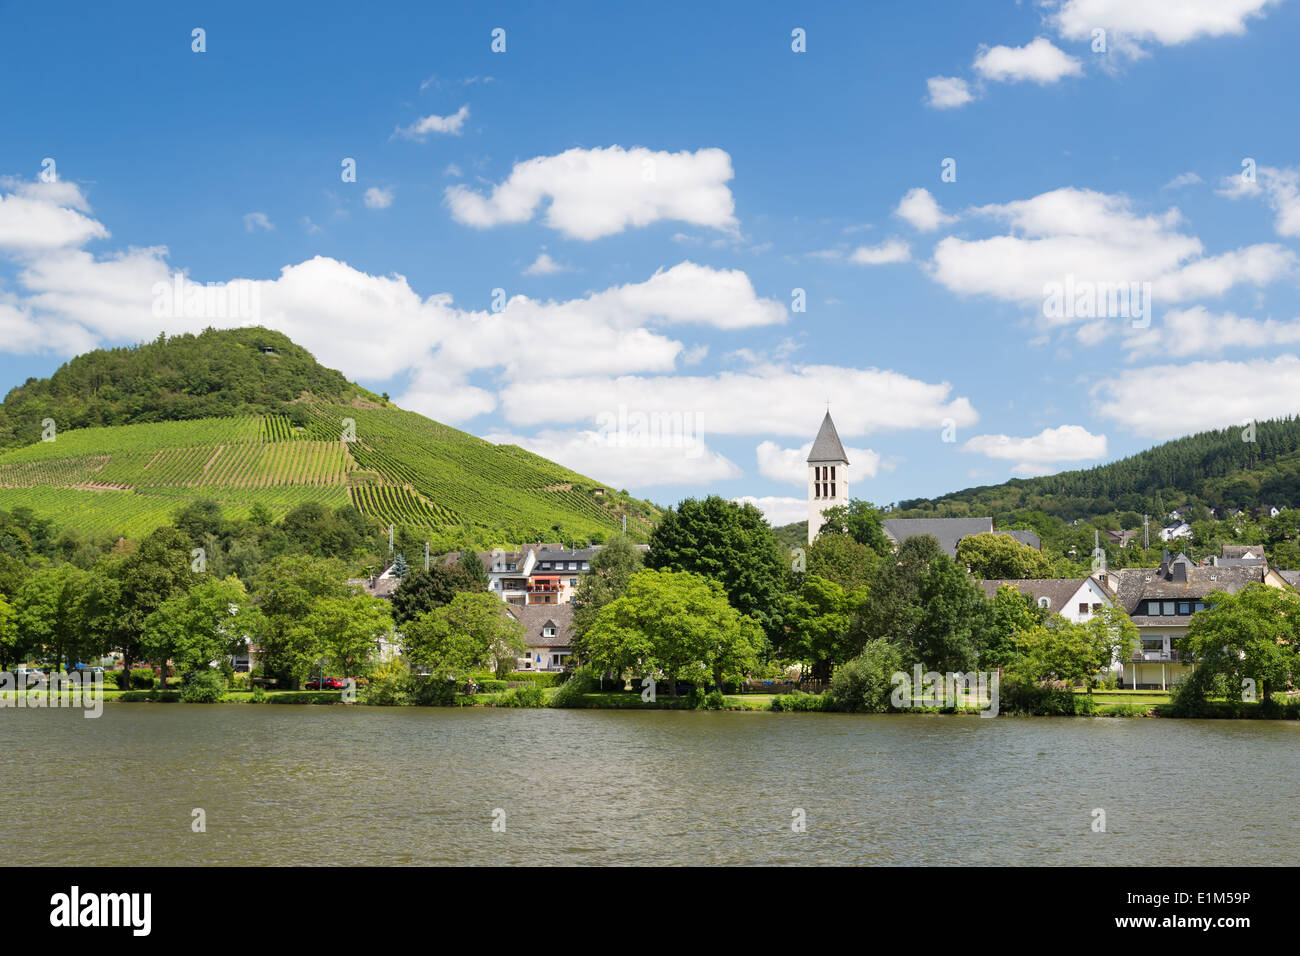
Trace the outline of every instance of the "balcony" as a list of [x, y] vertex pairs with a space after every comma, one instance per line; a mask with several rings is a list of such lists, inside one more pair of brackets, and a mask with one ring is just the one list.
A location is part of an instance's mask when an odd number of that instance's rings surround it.
[[1131, 655], [1130, 662], [1190, 663], [1194, 662], [1192, 656], [1186, 652], [1174, 650], [1169, 652], [1159, 651], [1144, 651]]
[[530, 584], [527, 588], [528, 593], [560, 593], [563, 589], [559, 584]]

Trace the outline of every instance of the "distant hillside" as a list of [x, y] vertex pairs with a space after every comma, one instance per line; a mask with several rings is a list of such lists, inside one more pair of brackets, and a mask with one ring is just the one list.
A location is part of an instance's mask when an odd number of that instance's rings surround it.
[[932, 499], [919, 498], [900, 501], [895, 507], [895, 516], [937, 515], [942, 516], [990, 515], [997, 519], [1018, 511], [1040, 511], [1063, 520], [1086, 519], [1118, 512], [1159, 515], [1182, 505], [1247, 509], [1260, 505], [1300, 508], [1300, 419], [1292, 417], [1255, 424], [1255, 442], [1243, 441], [1243, 425], [1177, 439], [1110, 464], [1031, 479], [1013, 479], [998, 485], [974, 487]]
[[[134, 349], [101, 350], [75, 358], [47, 380], [31, 380], [10, 392], [0, 411], [9, 450], [0, 453], [0, 509], [30, 506], [37, 514], [84, 531], [140, 535], [167, 521], [179, 505], [198, 498], [216, 499], [233, 518], [261, 503], [276, 517], [312, 499], [333, 508], [350, 504], [382, 522], [416, 528], [436, 546], [472, 543], [487, 547], [530, 540], [588, 540], [617, 530], [626, 514], [629, 534], [645, 539], [659, 509], [515, 446], [499, 446], [395, 406], [320, 364], [281, 334], [262, 329], [242, 329], [160, 340]], [[43, 418], [55, 419], [54, 441], [40, 441]]]

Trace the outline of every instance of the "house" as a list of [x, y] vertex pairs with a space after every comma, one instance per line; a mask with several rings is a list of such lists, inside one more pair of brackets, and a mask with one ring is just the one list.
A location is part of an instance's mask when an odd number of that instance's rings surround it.
[[553, 672], [565, 669], [572, 657], [572, 635], [573, 607], [571, 603], [553, 605], [530, 604], [526, 605], [508, 604], [505, 611], [524, 625], [526, 649], [524, 656], [518, 659], [516, 669]]
[[1211, 557], [1210, 563], [1215, 566], [1262, 566], [1267, 563], [1265, 551], [1263, 545], [1248, 545], [1242, 546], [1224, 544], [1221, 548], [1221, 554]]
[[1102, 532], [1111, 542], [1122, 548], [1126, 548], [1132, 540], [1141, 534], [1141, 529], [1114, 531], [1107, 530]]
[[1192, 538], [1192, 527], [1184, 521], [1176, 524], [1172, 524], [1161, 529], [1158, 535], [1162, 541], [1167, 542], [1181, 538]]
[[563, 604], [571, 601], [581, 574], [590, 570], [590, 563], [599, 548], [567, 549], [543, 547], [536, 550], [528, 587], [528, 604]]
[[1194, 661], [1181, 647], [1192, 616], [1205, 608], [1207, 596], [1216, 591], [1235, 593], [1253, 582], [1281, 588], [1295, 587], [1288, 579], [1263, 563], [1197, 567], [1183, 552], [1172, 557], [1166, 552], [1159, 568], [1136, 568], [1102, 572], [1101, 579], [1116, 595], [1116, 603], [1127, 612], [1139, 632], [1140, 648], [1124, 665], [1122, 683], [1125, 687], [1167, 689], [1188, 675], [1194, 667]]
[[1105, 606], [1113, 604], [1113, 596], [1099, 577], [1090, 576], [1083, 578], [1049, 579], [1012, 579], [980, 580], [980, 584], [987, 598], [992, 599], [1002, 586], [1012, 586], [1022, 594], [1032, 599], [1036, 605], [1057, 614], [1074, 623], [1086, 623]]
[[994, 531], [992, 517], [976, 518], [887, 518], [882, 521], [882, 527], [886, 536], [896, 547], [908, 538], [919, 535], [930, 535], [936, 538], [944, 551], [951, 557], [955, 557], [958, 544], [966, 536], [983, 533], [989, 533], [1008, 536], [1033, 549], [1041, 551], [1041, 540], [1035, 532], [1026, 530], [1004, 531]]

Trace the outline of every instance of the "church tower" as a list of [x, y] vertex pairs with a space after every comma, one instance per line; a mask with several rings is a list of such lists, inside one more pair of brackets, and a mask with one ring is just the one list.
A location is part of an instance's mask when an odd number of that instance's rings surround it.
[[849, 501], [847, 467], [849, 463], [828, 410], [807, 458], [809, 480], [808, 491], [808, 543], [813, 543], [824, 521], [823, 513], [826, 509], [838, 506], [847, 506]]

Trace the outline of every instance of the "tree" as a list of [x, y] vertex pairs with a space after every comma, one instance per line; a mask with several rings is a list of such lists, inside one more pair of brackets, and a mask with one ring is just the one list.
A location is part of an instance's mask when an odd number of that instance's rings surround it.
[[457, 563], [462, 568], [478, 583], [480, 590], [488, 590], [490, 583], [490, 578], [483, 564], [476, 551], [466, 547], [462, 552]]
[[1233, 594], [1215, 592], [1206, 599], [1206, 608], [1192, 616], [1183, 645], [1197, 660], [1195, 687], [1203, 689], [1217, 678], [1233, 695], [1251, 687], [1246, 681], [1254, 681], [1261, 702], [1270, 702], [1272, 692], [1300, 678], [1300, 595], [1254, 582]]
[[819, 534], [816, 540], [807, 550], [807, 574], [815, 575], [836, 583], [847, 592], [866, 587], [870, 581], [873, 572], [882, 559], [875, 551], [844, 533]]
[[68, 565], [38, 570], [19, 590], [14, 602], [20, 643], [27, 648], [39, 648], [56, 672], [64, 662], [70, 663], [91, 651], [84, 622], [82, 604], [90, 583], [89, 573]]
[[466, 568], [459, 564], [435, 564], [427, 570], [419, 569], [408, 572], [392, 595], [394, 617], [399, 627], [414, 618], [435, 608], [448, 604], [459, 593], [483, 592], [485, 588], [480, 583]]
[[320, 601], [350, 596], [345, 584], [346, 568], [340, 561], [300, 555], [278, 557], [264, 566], [255, 583], [255, 590], [261, 611], [267, 620], [265, 635], [259, 647], [260, 661], [268, 676], [276, 676], [295, 686], [305, 678], [314, 662], [321, 656], [321, 641], [314, 631], [301, 625]]
[[[146, 537], [135, 552], [126, 557], [118, 567], [119, 573], [115, 593], [112, 587], [96, 590], [95, 597], [97, 604], [105, 598], [116, 599], [117, 613], [109, 632], [114, 645], [122, 654], [127, 669], [142, 658], [141, 639], [147, 618], [167, 600], [187, 590], [201, 578], [191, 567], [191, 542], [183, 533], [171, 526], [162, 526]], [[100, 613], [107, 613], [108, 609], [100, 607]]]
[[836, 670], [831, 684], [830, 697], [834, 709], [850, 712], [882, 713], [890, 709], [892, 692], [894, 687], [893, 675], [902, 670], [902, 658], [897, 647], [887, 640], [879, 639], [868, 642], [859, 655]]
[[1018, 635], [1043, 625], [1050, 613], [1036, 604], [1031, 595], [1023, 594], [1013, 585], [1002, 585], [990, 602], [990, 610], [984, 645], [979, 662], [982, 667], [989, 669], [1004, 667], [1012, 661], [1017, 653], [1015, 640]]
[[25, 646], [21, 638], [17, 620], [17, 612], [9, 602], [0, 595], [0, 671], [9, 671], [11, 667], [25, 656]]
[[408, 621], [401, 631], [402, 651], [414, 670], [436, 677], [457, 677], [487, 667], [503, 673], [526, 649], [524, 626], [509, 614], [501, 600], [492, 594], [460, 592], [446, 605], [432, 609]]
[[803, 663], [816, 680], [828, 680], [835, 665], [843, 663], [852, 656], [849, 634], [851, 599], [839, 584], [813, 574], [807, 574], [797, 592], [783, 595], [781, 614], [785, 631], [780, 649], [781, 656]]
[[1095, 676], [1103, 670], [1109, 670], [1114, 662], [1127, 660], [1139, 647], [1139, 631], [1122, 607], [1104, 604], [1101, 610], [1093, 615], [1084, 625], [1090, 636], [1093, 654], [1093, 668], [1085, 679], [1090, 694], [1095, 682]]
[[1021, 579], [1052, 577], [1052, 563], [1040, 552], [1005, 534], [981, 533], [962, 538], [957, 547], [957, 563], [968, 568], [974, 577], [984, 579]]
[[1089, 680], [1097, 671], [1098, 653], [1091, 634], [1084, 627], [1054, 615], [1046, 623], [1018, 633], [1015, 639], [1016, 655], [1005, 670], [1012, 679], [1038, 683], [1045, 680], [1063, 681], [1070, 686]]
[[721, 684], [727, 675], [742, 675], [756, 663], [761, 634], [758, 624], [729, 605], [721, 585], [695, 573], [647, 569], [632, 575], [625, 594], [604, 607], [587, 633], [585, 662], [602, 671], [619, 674], [630, 668], [642, 674], [661, 673], [670, 684], [670, 694], [675, 697], [679, 678]]
[[399, 552], [396, 556], [391, 569], [394, 576], [403, 579], [410, 573], [410, 569], [402, 553]]
[[866, 547], [877, 555], [884, 556], [892, 552], [892, 545], [884, 531], [880, 512], [870, 502], [854, 498], [845, 506], [838, 506], [827, 509], [823, 514], [824, 522], [818, 537], [825, 535], [843, 535]]
[[591, 560], [589, 572], [581, 578], [572, 598], [573, 610], [573, 647], [576, 658], [582, 659], [583, 644], [586, 633], [597, 618], [601, 609], [625, 593], [628, 581], [643, 567], [643, 554], [624, 534], [613, 535], [607, 545], [597, 552]]
[[207, 670], [212, 665], [237, 655], [246, 643], [256, 643], [264, 629], [265, 619], [255, 607], [243, 584], [234, 576], [224, 579], [208, 576], [187, 591], [179, 593], [165, 601], [146, 619], [142, 637], [142, 646], [147, 658], [164, 664], [170, 659], [182, 675]]
[[393, 628], [393, 619], [386, 601], [366, 596], [327, 599], [318, 603], [304, 623], [319, 639], [322, 651], [341, 671], [345, 678], [357, 678], [374, 654], [380, 641]]
[[711, 496], [703, 500], [687, 499], [665, 514], [652, 533], [645, 563], [648, 569], [688, 572], [704, 576], [721, 584], [731, 606], [741, 614], [756, 619], [771, 638], [778, 638], [780, 622], [774, 610], [787, 578], [787, 565], [777, 546], [773, 533], [760, 511], [753, 504], [740, 505], [717, 496]]

